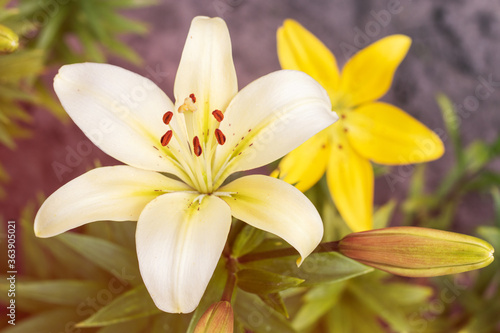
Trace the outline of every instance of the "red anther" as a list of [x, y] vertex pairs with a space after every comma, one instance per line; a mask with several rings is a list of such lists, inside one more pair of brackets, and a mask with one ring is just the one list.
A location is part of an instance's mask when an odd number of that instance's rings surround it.
[[195, 102], [196, 104], [196, 98], [194, 94], [194, 93], [190, 94], [189, 96], [194, 104]]
[[217, 109], [212, 112], [212, 113], [215, 119], [219, 122], [221, 122], [224, 118], [224, 114], [219, 110]]
[[199, 139], [196, 135], [193, 139], [193, 146], [194, 152], [196, 156], [200, 156], [202, 153], [202, 148], [200, 144]]
[[162, 145], [163, 146], [167, 146], [170, 141], [173, 135], [173, 134], [172, 130], [169, 130], [162, 136], [160, 141]]
[[163, 122], [167, 125], [169, 124], [173, 116], [173, 112], [169, 111], [165, 113], [163, 117]]
[[226, 138], [225, 136], [221, 130], [217, 128], [216, 130], [215, 128], [215, 136], [217, 140], [217, 142], [221, 145], [222, 145], [226, 142]]

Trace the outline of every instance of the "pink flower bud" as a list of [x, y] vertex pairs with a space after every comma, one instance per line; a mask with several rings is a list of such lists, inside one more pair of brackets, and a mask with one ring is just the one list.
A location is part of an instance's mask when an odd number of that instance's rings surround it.
[[340, 241], [339, 250], [343, 255], [369, 266], [398, 275], [412, 277], [427, 277], [458, 273], [478, 269], [489, 265], [494, 259], [493, 255], [494, 249], [489, 243], [474, 237], [456, 233], [419, 227], [394, 227], [349, 234]]
[[194, 333], [209, 333], [213, 332], [228, 333], [232, 333], [234, 325], [234, 317], [232, 308], [230, 303], [226, 301], [220, 301], [210, 306], [203, 315], [200, 319], [195, 329]]

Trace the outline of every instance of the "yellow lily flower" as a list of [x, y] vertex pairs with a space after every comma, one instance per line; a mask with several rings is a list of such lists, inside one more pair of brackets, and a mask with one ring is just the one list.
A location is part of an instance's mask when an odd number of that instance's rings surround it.
[[340, 73], [334, 56], [321, 41], [297, 22], [289, 19], [277, 31], [277, 45], [279, 61], [283, 69], [292, 69], [304, 71], [318, 81], [327, 91], [332, 103], [332, 108], [340, 117], [339, 121], [324, 130], [287, 155], [272, 174], [305, 191], [314, 185], [326, 171], [329, 190], [341, 215], [351, 229], [356, 232], [372, 229], [372, 210], [374, 179], [373, 169], [370, 160], [380, 164], [395, 165], [419, 163], [437, 159], [444, 153], [443, 143], [435, 133], [397, 107], [377, 100], [385, 94], [390, 87], [394, 72], [407, 53], [412, 39], [403, 35], [393, 35], [383, 38], [360, 51], [351, 58]]

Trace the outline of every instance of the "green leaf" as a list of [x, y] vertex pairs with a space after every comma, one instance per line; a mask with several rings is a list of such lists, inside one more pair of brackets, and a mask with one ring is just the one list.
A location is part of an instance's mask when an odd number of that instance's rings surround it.
[[107, 2], [110, 6], [120, 8], [131, 8], [149, 6], [158, 4], [158, 0], [107, 0]]
[[140, 318], [138, 319], [132, 320], [125, 322], [107, 326], [102, 328], [97, 331], [97, 333], [124, 333], [122, 332], [131, 333], [138, 333], [149, 332], [148, 327], [149, 322], [148, 318]]
[[26, 333], [30, 332], [43, 333], [66, 332], [76, 332], [74, 325], [80, 318], [76, 313], [74, 308], [62, 308], [58, 309], [42, 312], [19, 321], [16, 320], [16, 325], [3, 329], [1, 333]]
[[345, 282], [340, 282], [338, 283], [331, 283], [319, 285], [312, 288], [304, 297], [304, 304], [300, 309], [293, 319], [293, 323], [292, 324], [295, 329], [299, 331], [307, 328], [311, 326], [330, 310], [339, 300], [341, 294], [345, 287]]
[[[500, 228], [500, 189], [497, 187], [495, 187], [491, 189], [491, 194], [493, 198], [494, 207], [495, 211], [495, 223], [498, 228]], [[500, 176], [499, 174], [499, 178], [500, 180]], [[500, 186], [500, 182], [499, 180], [499, 184]]]
[[415, 165], [414, 171], [411, 177], [411, 180], [409, 190], [409, 197], [411, 198], [415, 198], [420, 197], [424, 195], [425, 187], [425, 180], [426, 164], [419, 164]]
[[29, 202], [23, 209], [21, 214], [20, 225], [16, 225], [16, 228], [20, 228], [19, 236], [23, 245], [23, 260], [25, 260], [26, 268], [26, 272], [31, 276], [43, 279], [48, 279], [51, 275], [52, 264], [50, 259], [46, 254], [41, 245], [41, 240], [35, 237], [33, 229], [33, 223], [35, 215], [34, 209], [35, 209], [33, 202]]
[[[83, 302], [88, 297], [94, 297], [104, 286], [92, 281], [68, 280], [51, 280], [49, 281], [38, 281], [30, 282], [16, 281], [17, 289], [16, 298], [20, 303], [24, 300], [34, 300], [50, 304], [65, 305], [77, 305]], [[8, 284], [2, 281], [0, 285], [0, 289], [4, 290], [8, 290]]]
[[465, 160], [467, 168], [469, 172], [473, 173], [479, 170], [487, 164], [491, 160], [490, 148], [485, 142], [477, 140], [471, 143], [467, 148], [465, 152]]
[[352, 333], [356, 332], [382, 333], [386, 332], [382, 327], [378, 318], [374, 314], [355, 298], [350, 295], [344, 295], [339, 301], [329, 312], [325, 317], [326, 319], [326, 326], [329, 333]]
[[16, 82], [27, 77], [38, 76], [43, 69], [44, 52], [40, 50], [31, 50], [27, 51], [22, 51], [7, 55], [0, 56], [0, 68], [2, 69], [0, 72], [0, 81], [5, 81]]
[[125, 16], [111, 14], [107, 16], [107, 20], [104, 23], [107, 28], [111, 31], [115, 33], [133, 33], [141, 35], [148, 33], [148, 27], [144, 24], [140, 22], [123, 17]]
[[289, 318], [289, 316], [288, 311], [280, 294], [278, 293], [271, 293], [273, 294], [263, 295], [258, 295], [263, 302], [274, 310], [282, 315], [287, 318]]
[[237, 293], [236, 301], [234, 304], [235, 319], [253, 332], [258, 333], [278, 332], [281, 333], [293, 333], [295, 332], [288, 321], [281, 315], [267, 306], [258, 296], [241, 291]]
[[135, 253], [118, 245], [102, 239], [85, 235], [68, 232], [58, 236], [58, 239], [87, 259], [103, 269], [121, 279], [125, 276], [128, 282], [133, 285], [137, 285], [141, 283], [141, 278]]
[[373, 268], [368, 267], [348, 258], [345, 257], [338, 253], [313, 253], [304, 261], [300, 268], [296, 266], [295, 257], [290, 257], [276, 258], [245, 263], [241, 266], [245, 268], [251, 268], [264, 270], [283, 275], [291, 276], [306, 280], [301, 286], [310, 286], [318, 283], [343, 281], [373, 271]]
[[102, 308], [85, 320], [77, 324], [78, 327], [91, 327], [112, 325], [162, 312], [156, 307], [144, 285], [141, 285], [119, 296], [110, 303]]
[[373, 219], [373, 229], [376, 229], [383, 228], [387, 227], [394, 212], [397, 202], [397, 201], [393, 199], [389, 201], [384, 205], [378, 208], [374, 214]]
[[459, 165], [463, 165], [463, 148], [460, 135], [460, 127], [461, 121], [457, 114], [452, 102], [447, 96], [439, 92], [436, 97], [437, 102], [440, 108], [447, 132], [451, 139], [453, 146], [456, 160]]
[[244, 269], [237, 272], [237, 283], [238, 287], [247, 292], [264, 295], [275, 293], [294, 287], [295, 287], [304, 282], [304, 280], [261, 270], [251, 269]]
[[[407, 319], [405, 312], [401, 305], [394, 302], [394, 299], [385, 297], [384, 289], [380, 288], [374, 289], [373, 282], [372, 284], [360, 283], [349, 283], [348, 285], [349, 291], [353, 293], [359, 302], [386, 321], [393, 329], [399, 332], [404, 332], [410, 330], [411, 326]], [[401, 298], [402, 294], [397, 297]]]
[[58, 10], [56, 14], [51, 16], [50, 18], [43, 27], [40, 32], [36, 39], [36, 48], [43, 49], [47, 49], [51, 47], [55, 43], [60, 42], [59, 38], [63, 29], [64, 19], [65, 21], [68, 11], [68, 6], [58, 6]]
[[433, 294], [433, 289], [428, 286], [415, 285], [407, 283], [402, 283], [394, 282], [389, 284], [378, 285], [374, 286], [373, 291], [380, 296], [393, 301], [391, 302], [397, 306], [408, 306], [425, 304], [430, 298]]
[[480, 237], [484, 239], [491, 244], [496, 251], [500, 251], [500, 228], [492, 226], [481, 226], [477, 228], [477, 232]]
[[158, 314], [153, 317], [153, 323], [151, 329], [146, 332], [151, 333], [186, 332], [187, 327], [189, 323], [190, 315], [183, 315], [166, 313], [162, 313]]
[[254, 250], [258, 246], [259, 246], [266, 237], [266, 233], [260, 229], [255, 228], [249, 225], [245, 225], [242, 230], [238, 234], [236, 238], [232, 249], [232, 253], [234, 257], [240, 257]]
[[111, 39], [106, 42], [106, 46], [108, 47], [111, 52], [129, 61], [134, 64], [138, 65], [142, 63], [142, 59], [134, 50], [130, 48], [124, 43], [118, 40], [114, 39]]
[[49, 238], [37, 239], [46, 250], [47, 252], [51, 254], [54, 259], [51, 269], [52, 270], [51, 275], [60, 278], [82, 279], [103, 280], [107, 279], [108, 277], [107, 273], [101, 269], [91, 261], [82, 259], [82, 256], [60, 240], [60, 236]]
[[42, 82], [39, 81], [35, 83], [36, 95], [36, 103], [37, 103], [45, 108], [49, 111], [63, 123], [68, 123], [69, 118], [67, 114], [64, 109], [56, 98]]

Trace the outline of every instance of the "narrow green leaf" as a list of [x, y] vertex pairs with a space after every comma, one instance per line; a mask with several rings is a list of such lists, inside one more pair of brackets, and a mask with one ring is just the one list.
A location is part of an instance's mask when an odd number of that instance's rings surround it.
[[304, 296], [304, 305], [299, 310], [293, 319], [292, 325], [298, 331], [303, 330], [313, 325], [337, 303], [341, 294], [345, 287], [345, 282], [341, 282], [337, 283], [322, 284], [314, 287]]
[[78, 253], [61, 241], [59, 236], [50, 238], [37, 239], [52, 256], [55, 259], [52, 265], [52, 276], [59, 278], [82, 279], [103, 280], [108, 278], [107, 272], [104, 271], [92, 261], [86, 260]]
[[67, 124], [69, 119], [68, 115], [63, 108], [60, 103], [56, 98], [42, 82], [39, 81], [35, 83], [36, 95], [36, 102], [48, 110], [62, 122]]
[[110, 303], [102, 308], [85, 320], [77, 324], [78, 327], [87, 327], [106, 326], [124, 322], [135, 319], [156, 314], [161, 312], [156, 306], [152, 300], [147, 290], [144, 285], [141, 285], [119, 296]]
[[247, 292], [264, 295], [275, 293], [294, 287], [295, 287], [304, 282], [304, 280], [261, 270], [251, 269], [244, 269], [236, 273], [238, 287]]
[[373, 229], [376, 229], [383, 228], [387, 227], [391, 219], [395, 209], [397, 202], [397, 201], [393, 199], [389, 201], [384, 205], [378, 208], [375, 212], [373, 218]]
[[40, 50], [30, 50], [28, 51], [21, 51], [7, 55], [2, 55], [0, 58], [0, 68], [3, 68], [0, 72], [0, 80], [15, 82], [27, 77], [39, 75], [43, 69], [44, 52]]
[[350, 283], [348, 286], [349, 290], [354, 294], [359, 302], [386, 321], [393, 329], [399, 332], [403, 332], [407, 331], [411, 328], [404, 311], [400, 306], [401, 305], [394, 304], [393, 299], [389, 299], [380, 294], [378, 291], [373, 291], [373, 286], [360, 283]]
[[239, 257], [253, 251], [256, 247], [260, 245], [265, 238], [266, 234], [263, 230], [255, 228], [249, 225], [245, 225], [241, 231], [237, 236], [234, 242], [233, 248], [232, 249], [232, 253], [234, 257]]
[[[65, 305], [77, 305], [83, 302], [86, 298], [95, 296], [104, 286], [92, 281], [68, 280], [51, 280], [49, 281], [39, 281], [29, 282], [17, 281], [16, 285], [17, 289], [16, 298], [20, 303], [23, 299], [34, 300], [50, 304]], [[0, 288], [5, 288], [4, 282], [1, 282]]]
[[339, 301], [328, 313], [325, 317], [326, 319], [326, 326], [329, 333], [363, 332], [376, 333], [383, 333], [387, 332], [383, 329], [379, 319], [374, 314], [355, 298], [350, 295], [343, 295]]
[[485, 142], [477, 140], [471, 143], [467, 148], [465, 152], [465, 160], [467, 168], [469, 172], [473, 173], [479, 170], [490, 161], [492, 156], [490, 153], [490, 148]]
[[234, 304], [235, 319], [242, 324], [246, 328], [256, 333], [266, 333], [270, 332], [289, 333], [294, 333], [295, 331], [284, 317], [268, 307], [258, 296], [241, 291], [237, 293], [236, 301]]
[[496, 251], [500, 251], [500, 229], [499, 227], [489, 226], [481, 226], [477, 228], [477, 232], [481, 238], [485, 239], [485, 240], [491, 244]]
[[107, 28], [111, 31], [115, 33], [133, 33], [142, 35], [148, 33], [148, 26], [142, 23], [111, 12], [110, 15], [107, 15], [107, 19], [104, 23]]
[[106, 57], [100, 47], [95, 41], [93, 37], [90, 32], [86, 29], [82, 27], [82, 29], [77, 29], [76, 32], [79, 39], [85, 51], [85, 56], [88, 60], [96, 62], [105, 62]]
[[33, 230], [33, 223], [35, 215], [34, 206], [33, 202], [29, 202], [22, 211], [21, 216], [20, 223], [16, 224], [17, 231], [22, 243], [23, 249], [23, 260], [25, 260], [27, 274], [40, 279], [48, 279], [51, 275], [51, 270], [53, 267], [50, 259], [44, 251], [40, 240], [35, 237]]
[[460, 127], [461, 121], [457, 114], [452, 102], [447, 96], [441, 93], [437, 93], [436, 98], [437, 102], [441, 110], [442, 115], [447, 132], [451, 139], [453, 146], [456, 160], [459, 165], [463, 165], [463, 148], [460, 136]]
[[[491, 190], [491, 194], [493, 198], [494, 207], [495, 211], [495, 223], [498, 228], [500, 228], [500, 188], [498, 187], [493, 187]], [[500, 185], [500, 180], [499, 182], [498, 184]], [[500, 175], [499, 174], [499, 179], [500, 179]]]
[[10, 326], [2, 330], [2, 333], [26, 333], [30, 332], [43, 333], [66, 332], [76, 332], [74, 325], [80, 318], [76, 313], [74, 308], [60, 308], [58, 309], [42, 312], [19, 321], [16, 318], [15, 326]]
[[107, 0], [107, 3], [113, 7], [122, 8], [129, 8], [144, 7], [148, 6], [157, 5], [159, 1], [160, 0]]
[[132, 320], [125, 322], [112, 325], [106, 326], [98, 330], [97, 333], [124, 333], [122, 332], [131, 333], [136, 333], [151, 332], [148, 328], [149, 324], [148, 318], [137, 318], [139, 319]]
[[129, 61], [134, 64], [138, 65], [142, 63], [142, 59], [134, 50], [129, 47], [124, 43], [116, 39], [111, 39], [106, 42], [106, 45], [109, 50], [113, 53]]
[[120, 246], [99, 238], [68, 232], [58, 236], [58, 239], [87, 259], [103, 269], [121, 279], [125, 277], [127, 281], [133, 285], [137, 285], [141, 283], [141, 278], [137, 261], [136, 254]]
[[50, 49], [53, 44], [60, 42], [61, 33], [63, 24], [67, 17], [68, 13], [68, 6], [58, 6], [58, 11], [53, 15], [50, 18], [42, 28], [39, 34], [36, 39], [36, 48], [43, 49]]
[[429, 300], [433, 293], [433, 289], [428, 286], [424, 286], [405, 283], [391, 282], [393, 283], [389, 283], [380, 285], [380, 284], [373, 286], [373, 292], [378, 295], [392, 301], [395, 306], [406, 306], [419, 305], [426, 304]]
[[258, 295], [263, 302], [277, 312], [282, 315], [286, 318], [290, 318], [289, 317], [288, 311], [282, 298], [280, 294], [278, 293], [271, 293], [273, 294], [262, 295]]
[[150, 330], [148, 333], [186, 332], [187, 327], [189, 323], [190, 317], [189, 315], [183, 315], [166, 313], [162, 313], [158, 314], [153, 317], [153, 322]]
[[373, 269], [343, 256], [338, 253], [313, 253], [303, 263], [300, 268], [295, 264], [296, 257], [290, 257], [276, 258], [245, 263], [242, 267], [265, 270], [279, 274], [296, 277], [306, 281], [300, 286], [309, 286], [319, 283], [340, 281], [352, 278], [373, 271]]

